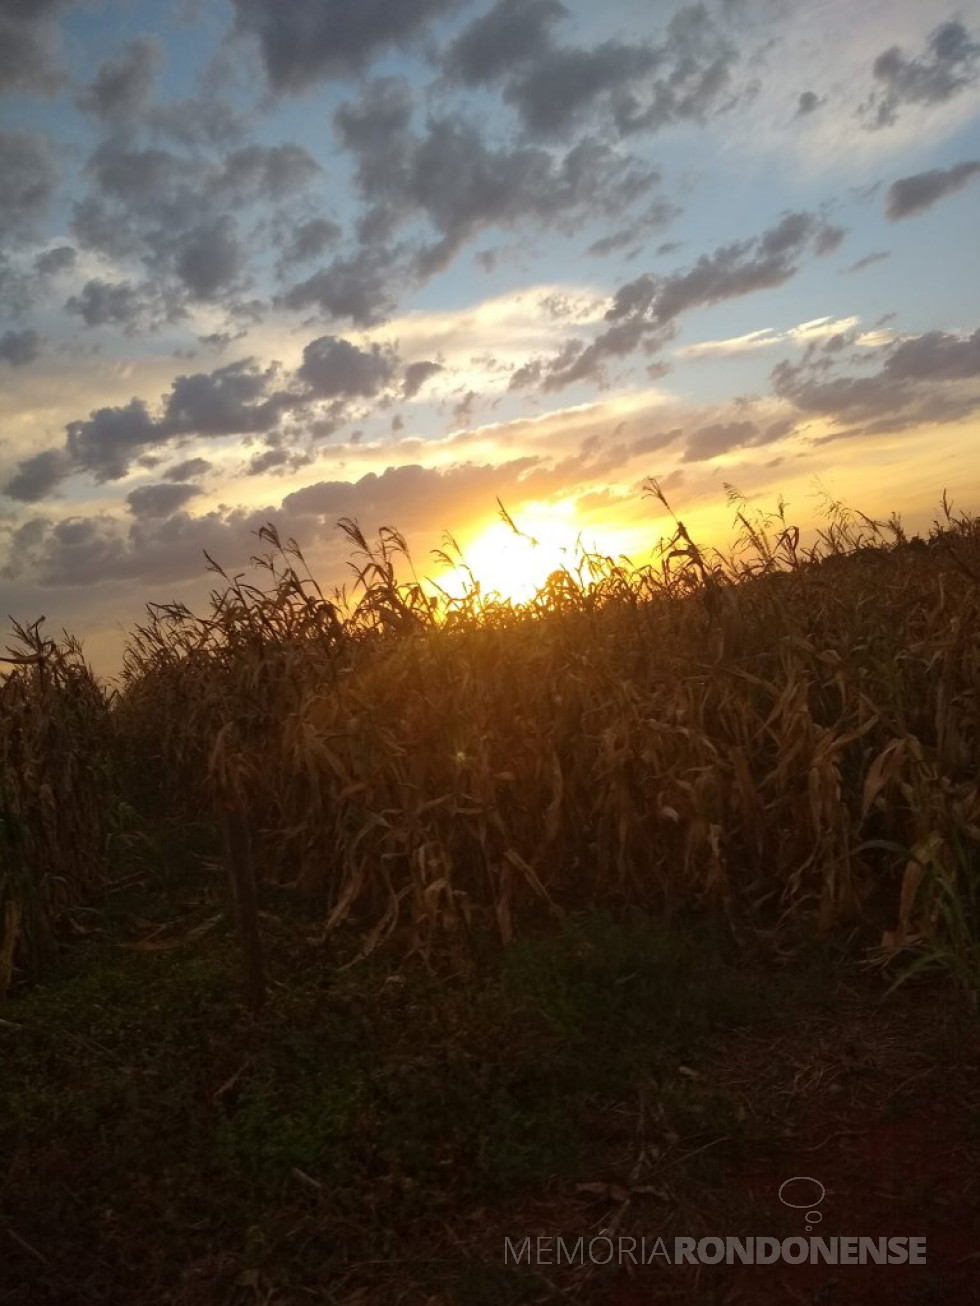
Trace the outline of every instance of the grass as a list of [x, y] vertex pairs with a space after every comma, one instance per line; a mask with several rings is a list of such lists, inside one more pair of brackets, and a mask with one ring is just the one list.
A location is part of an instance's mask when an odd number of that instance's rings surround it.
[[[276, 962], [268, 1003], [259, 1016], [245, 1014], [235, 1000], [234, 933], [224, 924], [180, 947], [154, 952], [124, 948], [134, 915], [150, 926], [149, 911], [169, 921], [183, 894], [184, 926], [222, 906], [191, 880], [152, 900], [145, 886], [132, 886], [133, 903], [117, 902], [103, 932], [69, 954], [67, 969], [4, 1006], [0, 1148], [10, 1160], [0, 1202], [8, 1237], [5, 1283], [39, 1301], [162, 1300], [179, 1289], [174, 1274], [206, 1259], [214, 1245], [231, 1248], [226, 1289], [258, 1266], [282, 1292], [361, 1262], [418, 1257], [419, 1231], [464, 1209], [509, 1201], [549, 1176], [572, 1178], [585, 1163], [595, 1114], [626, 1088], [662, 1080], [680, 1122], [696, 1095], [676, 1070], [716, 1028], [766, 1020], [769, 1006], [733, 959], [703, 966], [703, 941], [650, 922], [623, 924], [603, 915], [586, 917], [553, 936], [517, 943], [489, 964], [446, 978], [415, 962], [396, 970], [379, 960], [325, 972], [302, 918], [267, 917], [265, 924]], [[455, 1300], [477, 1302], [500, 1290], [519, 1302], [527, 1284], [453, 1253], [439, 1272], [457, 1281]], [[294, 1258], [288, 1238], [297, 1222], [316, 1243]], [[337, 1241], [326, 1249], [316, 1232], [325, 1227]]]

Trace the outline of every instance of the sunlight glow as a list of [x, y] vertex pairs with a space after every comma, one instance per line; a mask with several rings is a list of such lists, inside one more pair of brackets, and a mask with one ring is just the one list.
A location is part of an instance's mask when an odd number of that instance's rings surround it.
[[[519, 603], [528, 601], [538, 592], [552, 573], [565, 567], [574, 572], [576, 565], [578, 526], [573, 515], [574, 503], [556, 507], [534, 505], [516, 515], [516, 522], [522, 534], [518, 534], [505, 522], [499, 519], [491, 523], [463, 548], [464, 557], [484, 596], [496, 594], [503, 599]], [[448, 593], [459, 594], [466, 588], [467, 578], [461, 567], [439, 578], [439, 583]]]

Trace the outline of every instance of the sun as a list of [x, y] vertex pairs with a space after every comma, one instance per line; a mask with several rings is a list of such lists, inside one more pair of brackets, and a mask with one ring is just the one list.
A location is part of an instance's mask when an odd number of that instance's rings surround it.
[[[577, 551], [576, 542], [578, 533], [571, 513], [556, 514], [552, 511], [521, 512], [519, 519], [520, 535], [502, 519], [492, 522], [462, 548], [463, 555], [484, 596], [495, 595], [515, 603], [527, 602], [540, 590], [552, 573], [563, 568], [574, 570]], [[439, 583], [449, 594], [462, 594], [468, 579], [461, 567], [439, 578]]]

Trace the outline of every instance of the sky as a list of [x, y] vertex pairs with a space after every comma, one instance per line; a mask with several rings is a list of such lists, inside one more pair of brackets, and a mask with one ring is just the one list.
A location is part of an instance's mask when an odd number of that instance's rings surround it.
[[[644, 0], [66, 0], [0, 0], [0, 615], [76, 633], [101, 675], [119, 671], [124, 634], [152, 603], [179, 599], [202, 611], [211, 586], [203, 550], [234, 572], [246, 567], [264, 522], [295, 538], [327, 587], [352, 579], [340, 518], [354, 518], [368, 537], [391, 525], [407, 536], [418, 573], [456, 584], [431, 555], [451, 532], [484, 586], [519, 598], [583, 544], [642, 566], [674, 524], [641, 487], [654, 476], [697, 540], [722, 547], [733, 537], [732, 485], [755, 512], [786, 499], [788, 519], [812, 530], [831, 499], [923, 530], [937, 514], [944, 488], [960, 510], [980, 511], [980, 0], [946, 8], [935, 0], [729, 0], [677, 5]], [[539, 546], [524, 545], [499, 518], [497, 499]]]

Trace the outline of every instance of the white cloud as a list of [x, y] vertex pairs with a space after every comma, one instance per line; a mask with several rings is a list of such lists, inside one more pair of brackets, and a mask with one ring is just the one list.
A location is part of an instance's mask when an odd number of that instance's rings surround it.
[[740, 336], [717, 340], [700, 342], [681, 347], [674, 352], [677, 357], [686, 359], [731, 357], [776, 345], [795, 344], [802, 345], [818, 339], [828, 339], [835, 335], [849, 330], [858, 324], [859, 318], [854, 316], [841, 318], [828, 316], [815, 319], [781, 331], [770, 328], [763, 328]]

